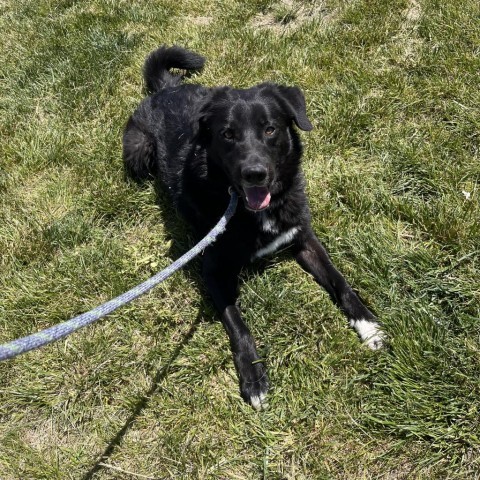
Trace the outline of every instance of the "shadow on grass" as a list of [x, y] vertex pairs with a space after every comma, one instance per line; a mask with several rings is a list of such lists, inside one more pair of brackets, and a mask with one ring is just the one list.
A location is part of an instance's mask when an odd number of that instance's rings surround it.
[[[157, 392], [162, 381], [168, 374], [170, 367], [196, 332], [199, 324], [204, 318], [211, 318], [214, 309], [210, 302], [209, 296], [202, 282], [198, 259], [182, 268], [198, 287], [199, 294], [205, 299], [190, 329], [176, 347], [167, 363], [156, 372], [152, 385], [148, 391], [140, 398], [123, 426], [111, 440], [106, 448], [91, 468], [81, 480], [90, 480], [94, 478], [95, 474], [104, 468], [103, 464], [109, 459], [142, 412], [147, 408], [151, 399]], [[161, 185], [155, 181], [156, 202], [160, 209], [160, 221], [164, 224], [166, 230], [173, 241], [168, 254], [170, 258], [175, 259], [179, 257], [189, 249], [197, 240], [186, 222], [179, 216]], [[265, 267], [265, 262], [260, 261], [254, 266], [249, 266], [246, 270], [251, 273], [260, 273]]]
[[[104, 451], [98, 458], [95, 463], [81, 480], [92, 480], [98, 472], [105, 468], [103, 464], [110, 458], [141, 414], [148, 406], [153, 396], [158, 392], [160, 383], [165, 379], [169, 372], [170, 367], [194, 335], [201, 321], [212, 316], [213, 308], [208, 300], [203, 302], [192, 325], [172, 353], [167, 363], [156, 372], [151, 386], [137, 402], [123, 426], [110, 441]], [[168, 256], [173, 260], [179, 257], [191, 247], [197, 239], [193, 236], [193, 232], [185, 221], [179, 215], [174, 208], [170, 199], [159, 182], [155, 182], [156, 202], [160, 210], [159, 220], [165, 225], [165, 229], [172, 241]], [[194, 260], [182, 268], [186, 273], [198, 286], [199, 294], [205, 298], [206, 292], [202, 285], [198, 259]]]
[[156, 373], [151, 386], [137, 402], [132, 410], [130, 415], [125, 422], [123, 426], [111, 440], [104, 451], [91, 468], [82, 478], [82, 480], [90, 480], [94, 478], [95, 474], [104, 468], [103, 463], [108, 460], [115, 451], [116, 447], [120, 446], [123, 439], [135, 422], [141, 413], [147, 408], [152, 397], [158, 392], [160, 384], [166, 377], [172, 364], [178, 357], [183, 349], [191, 339], [196, 331], [201, 320], [204, 316], [203, 308], [201, 308], [189, 330], [180, 341], [165, 365], [158, 369]]

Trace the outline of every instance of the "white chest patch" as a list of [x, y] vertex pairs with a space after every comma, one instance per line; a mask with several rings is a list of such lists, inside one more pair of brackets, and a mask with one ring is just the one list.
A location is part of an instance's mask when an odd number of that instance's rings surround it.
[[262, 211], [261, 224], [261, 229], [265, 232], [274, 234], [279, 232], [278, 226], [277, 225], [274, 219], [270, 218], [263, 212]]
[[252, 260], [268, 255], [275, 252], [281, 247], [291, 242], [300, 229], [297, 227], [293, 227], [276, 237], [275, 239], [264, 247], [260, 249], [252, 255]]

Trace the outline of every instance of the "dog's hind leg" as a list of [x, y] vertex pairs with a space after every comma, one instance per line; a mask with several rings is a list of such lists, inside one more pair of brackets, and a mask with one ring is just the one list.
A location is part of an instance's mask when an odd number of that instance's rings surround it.
[[130, 117], [125, 128], [123, 139], [123, 157], [126, 173], [133, 179], [138, 182], [151, 178], [155, 175], [157, 168], [155, 161], [155, 152], [154, 143], [142, 127], [140, 122], [132, 117]]
[[265, 401], [268, 388], [268, 379], [265, 367], [257, 352], [254, 340], [242, 317], [239, 309], [235, 304], [237, 298], [238, 278], [241, 267], [234, 259], [220, 258], [225, 256], [216, 254], [214, 248], [205, 252], [203, 267], [203, 274], [204, 280], [215, 305], [221, 315], [221, 320], [229, 338], [235, 366], [239, 377], [241, 395], [244, 400], [249, 403], [256, 409], [263, 409], [266, 405]]
[[297, 250], [295, 254], [296, 259], [303, 269], [312, 275], [318, 284], [320, 284], [327, 291], [334, 302], [346, 315], [349, 320], [350, 324], [355, 330], [363, 342], [372, 349], [379, 349], [383, 344], [384, 336], [375, 316], [370, 311], [362, 302], [339, 271], [335, 267], [331, 261], [325, 249], [312, 231], [310, 230], [303, 239], [302, 243], [296, 246]]

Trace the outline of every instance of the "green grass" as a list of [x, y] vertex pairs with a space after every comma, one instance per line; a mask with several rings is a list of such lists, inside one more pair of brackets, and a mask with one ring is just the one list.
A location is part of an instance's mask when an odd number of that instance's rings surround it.
[[480, 7], [477, 0], [454, 1], [416, 0], [237, 1], [168, 0], [147, 2], [17, 0], [2, 2], [0, 19], [2, 60], [0, 64], [0, 343], [42, 329], [81, 313], [122, 292], [166, 266], [192, 243], [190, 233], [165, 201], [156, 206], [154, 187], [140, 188], [124, 181], [121, 158], [121, 128], [142, 97], [141, 67], [146, 55], [160, 44], [179, 43], [208, 57], [206, 68], [193, 82], [247, 86], [266, 79], [302, 87], [315, 130], [304, 136], [304, 162], [314, 226], [336, 264], [384, 323], [391, 347], [381, 352], [366, 351], [328, 298], [291, 260], [272, 259], [263, 273], [243, 275], [242, 308], [268, 364], [272, 386], [269, 410], [257, 413], [241, 401], [227, 339], [198, 281], [198, 264], [178, 274], [146, 296], [65, 340], [0, 365], [0, 479], [133, 479], [137, 478], [300, 479], [474, 479], [480, 470], [480, 186], [479, 131]]

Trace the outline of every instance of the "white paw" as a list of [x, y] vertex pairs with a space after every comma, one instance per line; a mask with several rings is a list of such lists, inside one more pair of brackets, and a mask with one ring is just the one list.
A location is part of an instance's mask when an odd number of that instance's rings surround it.
[[265, 410], [268, 406], [268, 404], [266, 400], [266, 393], [262, 393], [258, 396], [254, 396], [250, 397], [250, 402], [253, 408], [258, 411], [263, 410]]
[[384, 334], [377, 322], [364, 319], [357, 319], [359, 320], [350, 319], [350, 326], [355, 329], [355, 330], [364, 344], [370, 348], [370, 349], [375, 350], [382, 348], [384, 343]]

